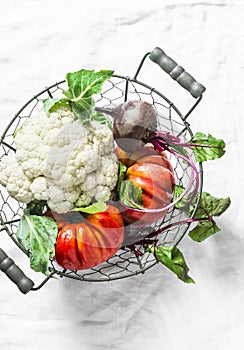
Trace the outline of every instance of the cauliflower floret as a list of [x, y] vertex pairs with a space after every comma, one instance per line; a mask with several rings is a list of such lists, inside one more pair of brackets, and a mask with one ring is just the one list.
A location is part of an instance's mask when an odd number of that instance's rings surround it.
[[22, 170], [17, 161], [15, 154], [10, 154], [12, 155], [7, 155], [3, 157], [0, 163], [0, 181], [1, 185], [5, 186], [10, 196], [21, 202], [25, 203], [29, 203], [33, 199], [33, 195], [30, 189], [31, 182]]
[[44, 177], [42, 176], [41, 176], [34, 179], [30, 186], [30, 189], [32, 193], [35, 200], [37, 200], [41, 201], [41, 200], [45, 201], [48, 199], [47, 194], [46, 181]]
[[100, 185], [96, 187], [96, 192], [94, 196], [95, 200], [98, 201], [104, 197], [105, 195], [109, 197], [111, 193], [111, 191], [109, 187], [105, 186], [102, 186]]
[[49, 118], [42, 110], [39, 114], [31, 115], [25, 122], [22, 127], [17, 133], [15, 138], [16, 154], [17, 159], [21, 167], [28, 178], [32, 179], [36, 177], [41, 176], [44, 174], [45, 163], [51, 148], [54, 144], [62, 131], [62, 127], [71, 122], [75, 119], [75, 115], [71, 110], [69, 106], [68, 106], [58, 110], [50, 114]]
[[15, 154], [11, 154], [3, 157], [0, 163], [0, 184], [5, 186], [10, 196], [23, 203], [28, 203], [34, 200], [47, 200], [46, 182], [44, 177], [38, 177], [31, 181], [25, 174], [20, 166], [18, 162]]
[[[90, 135], [90, 139], [94, 146], [94, 148], [98, 154], [104, 155], [105, 154], [110, 154], [111, 152], [111, 145], [114, 141], [112, 132], [107, 132], [107, 130], [109, 130], [107, 126], [102, 125], [98, 122], [97, 121], [93, 121], [89, 124], [91, 125], [92, 132]], [[106, 128], [106, 133], [105, 131]]]
[[103, 186], [107, 186], [111, 191], [115, 186], [117, 181], [117, 177], [113, 175], [118, 172], [118, 167], [116, 154], [112, 153], [107, 155], [107, 156], [102, 158], [102, 160], [99, 171], [96, 172], [96, 182], [97, 184]]
[[77, 201], [75, 202], [75, 206], [77, 207], [88, 206], [90, 203], [91, 199], [90, 195], [88, 195], [84, 192], [81, 194], [80, 195]]
[[51, 209], [59, 213], [65, 213], [71, 210], [73, 206], [73, 202], [72, 202], [68, 199], [66, 199], [66, 195], [63, 190], [63, 189], [58, 187], [54, 185], [49, 185], [48, 188], [47, 192], [48, 194], [48, 204]]
[[[60, 137], [56, 139], [56, 143], [50, 150], [45, 171], [45, 176], [47, 180], [48, 204], [51, 209], [60, 212], [68, 207], [71, 209], [74, 204], [81, 206], [86, 206], [95, 198], [99, 198], [106, 193], [110, 196], [111, 190], [116, 186], [118, 169], [117, 158], [114, 152], [114, 142], [112, 132], [108, 127], [96, 122], [91, 122], [88, 126], [84, 126], [77, 120], [66, 125], [62, 130], [64, 137]], [[58, 200], [52, 198], [54, 193], [54, 188], [56, 188], [59, 194], [62, 193], [63, 197], [59, 197]], [[97, 192], [98, 185], [100, 196]], [[52, 188], [52, 192], [49, 192], [49, 188]], [[99, 143], [97, 136], [99, 133]], [[103, 148], [103, 140], [105, 145]], [[67, 203], [70, 202], [70, 207]]]

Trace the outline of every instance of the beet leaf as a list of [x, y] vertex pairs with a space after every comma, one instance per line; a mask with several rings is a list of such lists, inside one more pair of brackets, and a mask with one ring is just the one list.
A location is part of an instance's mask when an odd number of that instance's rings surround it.
[[221, 139], [217, 139], [210, 135], [211, 134], [206, 135], [200, 132], [197, 132], [193, 138], [189, 142], [192, 147], [196, 161], [198, 162], [202, 162], [222, 157], [225, 153], [225, 142]]
[[192, 221], [198, 221], [197, 225], [189, 232], [189, 236], [195, 241], [200, 242], [204, 241], [207, 238], [215, 233], [219, 232], [220, 230], [215, 221], [214, 222], [214, 217], [217, 217], [223, 214], [227, 210], [230, 205], [231, 201], [229, 197], [225, 198], [216, 198], [212, 196], [207, 192], [203, 192], [201, 196], [200, 202]]
[[189, 270], [184, 257], [181, 251], [175, 246], [157, 246], [153, 245], [145, 250], [148, 251], [153, 254], [154, 254], [157, 260], [164, 265], [174, 273], [176, 274], [179, 279], [186, 283], [195, 283], [193, 279], [188, 274]]

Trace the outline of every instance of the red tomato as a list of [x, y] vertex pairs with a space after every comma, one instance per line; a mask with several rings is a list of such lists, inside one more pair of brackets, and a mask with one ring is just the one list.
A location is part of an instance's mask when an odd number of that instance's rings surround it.
[[119, 149], [116, 150], [117, 158], [127, 166], [126, 179], [131, 181], [138, 187], [142, 188], [142, 201], [145, 208], [150, 209], [150, 211], [146, 211], [127, 207], [121, 203], [121, 211], [123, 211], [123, 217], [127, 223], [134, 224], [142, 226], [153, 222], [164, 217], [167, 213], [167, 209], [163, 210], [170, 204], [171, 201], [175, 182], [173, 172], [173, 168], [164, 151], [160, 153], [156, 151], [149, 145], [132, 154], [129, 154]]
[[122, 244], [124, 239], [124, 225], [122, 217], [119, 210], [115, 207], [109, 204], [108, 203], [106, 211], [94, 214], [87, 215], [82, 222], [71, 224], [73, 223], [68, 223], [62, 227], [58, 234], [55, 249], [55, 259], [59, 265], [66, 269], [77, 270], [82, 270], [91, 268], [105, 261], [114, 255], [118, 251]]

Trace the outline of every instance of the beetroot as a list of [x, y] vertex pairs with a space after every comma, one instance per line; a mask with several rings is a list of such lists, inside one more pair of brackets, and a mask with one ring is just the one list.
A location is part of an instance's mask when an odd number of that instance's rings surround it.
[[113, 131], [114, 137], [119, 147], [128, 152], [134, 152], [143, 147], [144, 147], [146, 138], [148, 133], [156, 130], [157, 124], [157, 114], [155, 109], [152, 105], [147, 102], [139, 100], [135, 100], [133, 101], [125, 102], [118, 106], [110, 108], [102, 107], [96, 107], [97, 111], [111, 115], [114, 119], [113, 124]]

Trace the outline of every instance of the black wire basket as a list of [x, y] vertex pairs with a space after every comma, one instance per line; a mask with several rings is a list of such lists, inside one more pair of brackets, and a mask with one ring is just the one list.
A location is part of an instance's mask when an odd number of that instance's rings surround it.
[[[114, 74], [112, 78], [104, 84], [102, 93], [96, 96], [96, 106], [116, 105], [131, 100], [140, 100], [147, 101], [157, 109], [157, 129], [165, 131], [184, 140], [189, 140], [193, 135], [187, 119], [190, 114], [195, 108], [202, 98], [202, 94], [205, 90], [204, 86], [196, 82], [197, 81], [158, 47], [144, 55], [133, 78]], [[32, 290], [38, 290], [52, 277], [66, 277], [81, 281], [94, 282], [110, 281], [142, 274], [155, 265], [157, 261], [154, 255], [146, 252], [140, 243], [141, 237], [146, 237], [152, 228], [156, 230], [168, 226], [157, 238], [160, 245], [178, 245], [188, 230], [190, 224], [170, 225], [174, 222], [179, 222], [185, 214], [172, 203], [169, 207], [166, 216], [149, 227], [135, 227], [131, 226], [128, 232], [128, 241], [124, 243], [118, 252], [104, 263], [100, 264], [93, 268], [81, 271], [67, 270], [60, 268], [53, 259], [50, 259], [49, 274], [37, 285], [29, 278], [22, 271], [6, 253], [0, 248], [0, 269], [17, 285], [21, 292], [26, 293]], [[147, 57], [157, 64], [186, 90], [190, 92], [195, 102], [184, 116], [171, 101], [159, 91], [138, 79], [138, 76]], [[11, 153], [15, 152], [14, 135], [28, 117], [41, 108], [43, 100], [49, 97], [59, 97], [62, 91], [66, 89], [66, 81], [60, 81], [44, 89], [28, 101], [16, 114], [3, 133], [0, 143], [0, 159]], [[25, 206], [9, 196], [5, 188], [1, 188], [0, 195], [0, 230], [6, 232], [19, 249], [28, 256], [28, 252], [16, 237], [16, 231]], [[196, 180], [188, 163], [171, 156], [170, 160], [174, 168], [174, 173], [177, 185], [186, 187], [188, 195], [193, 188]], [[200, 181], [198, 193], [198, 199], [194, 204], [194, 209], [191, 215], [193, 217], [198, 205], [201, 196], [203, 173], [201, 163], [197, 163]], [[189, 151], [188, 157], [193, 159], [193, 154]], [[130, 242], [130, 237], [133, 242], [133, 250]]]

